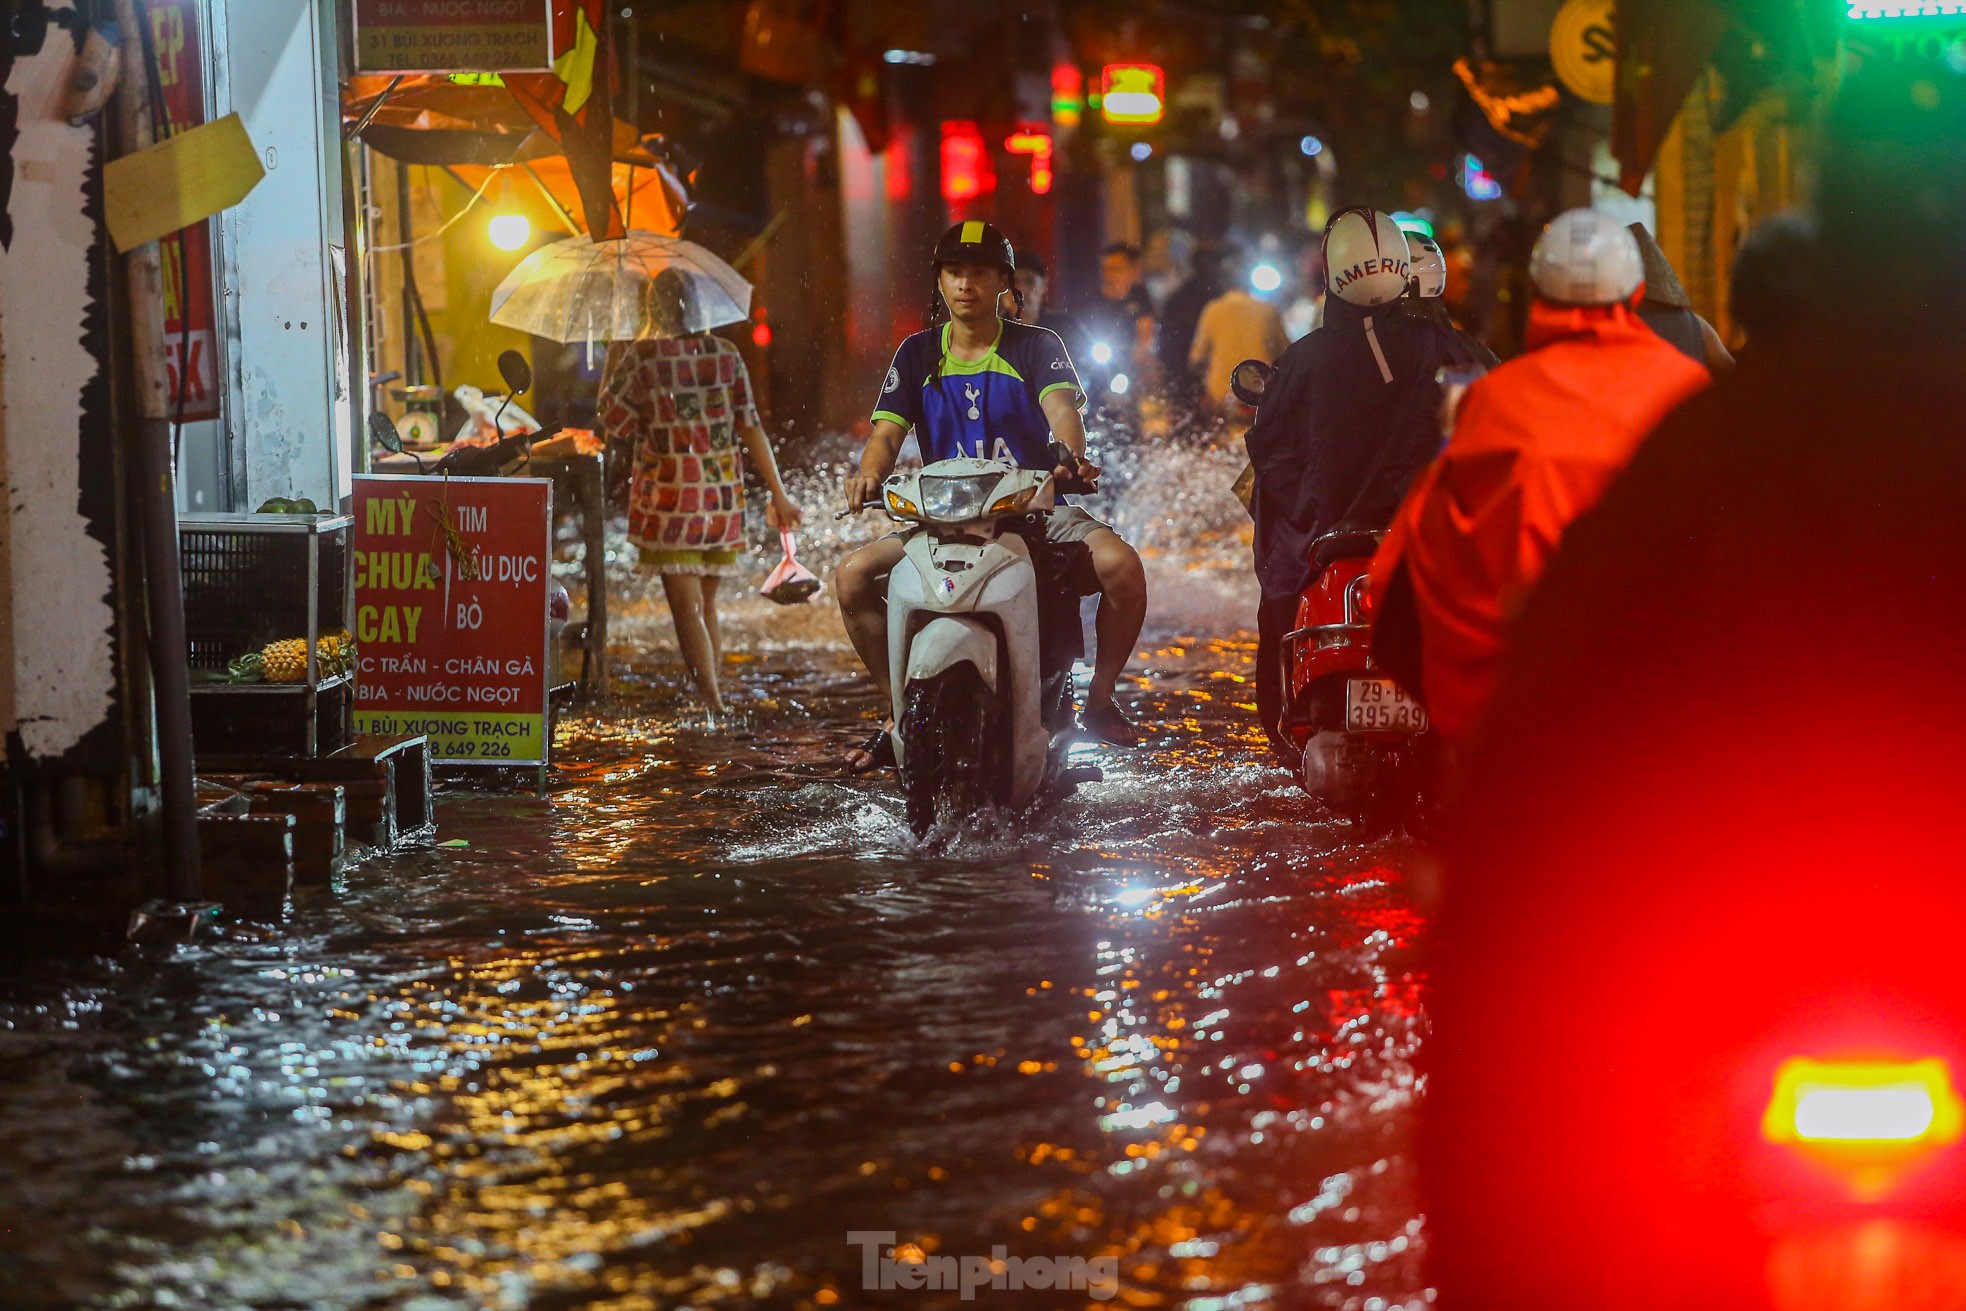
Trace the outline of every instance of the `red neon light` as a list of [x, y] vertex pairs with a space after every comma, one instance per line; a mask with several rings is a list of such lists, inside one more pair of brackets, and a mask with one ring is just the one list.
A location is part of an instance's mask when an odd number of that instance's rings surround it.
[[940, 152], [942, 194], [945, 200], [955, 202], [971, 200], [995, 190], [996, 181], [988, 150], [979, 127], [974, 121], [943, 122]]
[[773, 339], [773, 331], [769, 323], [761, 320], [755, 324], [752, 330], [752, 339], [755, 345], [761, 348], [769, 347]]
[[1032, 193], [1041, 195], [1049, 193], [1053, 182], [1053, 137], [1041, 125], [1020, 124], [1017, 130], [1005, 140], [1005, 148], [1008, 153], [1030, 155], [1030, 182]]
[[1055, 65], [1051, 77], [1051, 107], [1054, 121], [1064, 127], [1075, 127], [1080, 123], [1084, 104], [1084, 78], [1079, 68], [1072, 64]]

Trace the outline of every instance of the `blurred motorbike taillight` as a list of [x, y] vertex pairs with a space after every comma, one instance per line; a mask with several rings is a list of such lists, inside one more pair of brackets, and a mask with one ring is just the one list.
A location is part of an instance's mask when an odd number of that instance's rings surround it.
[[1353, 625], [1370, 623], [1376, 606], [1376, 600], [1371, 591], [1369, 574], [1361, 574], [1348, 585], [1346, 597], [1347, 621]]
[[1776, 1072], [1773, 1093], [1763, 1117], [1762, 1134], [1771, 1143], [1790, 1146], [1846, 1175], [1859, 1199], [1873, 1199], [1886, 1193], [1902, 1172], [1940, 1148], [1959, 1141], [1966, 1113], [1944, 1060], [1933, 1058], [1911, 1061], [1794, 1059], [1784, 1062]]

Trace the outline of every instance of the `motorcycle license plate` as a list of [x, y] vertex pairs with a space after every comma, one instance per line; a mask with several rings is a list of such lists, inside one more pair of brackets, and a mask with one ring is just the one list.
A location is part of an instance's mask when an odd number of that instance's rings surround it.
[[1391, 679], [1353, 679], [1346, 684], [1346, 730], [1356, 732], [1363, 731], [1417, 733], [1425, 732], [1429, 726], [1426, 712], [1419, 702], [1405, 692]]

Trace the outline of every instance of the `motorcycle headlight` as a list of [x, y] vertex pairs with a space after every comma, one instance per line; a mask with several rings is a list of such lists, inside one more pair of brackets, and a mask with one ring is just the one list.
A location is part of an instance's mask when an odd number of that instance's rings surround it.
[[957, 522], [983, 516], [987, 497], [1000, 480], [1000, 475], [991, 474], [980, 476], [945, 477], [923, 477], [920, 482], [925, 517], [931, 521]]

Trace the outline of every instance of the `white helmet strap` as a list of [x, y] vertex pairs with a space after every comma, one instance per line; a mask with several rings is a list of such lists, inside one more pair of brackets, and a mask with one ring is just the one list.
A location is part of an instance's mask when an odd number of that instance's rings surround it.
[[1394, 379], [1394, 375], [1386, 358], [1376, 333], [1373, 316], [1367, 315], [1364, 320], [1364, 333], [1381, 374], [1383, 383], [1391, 383]]

